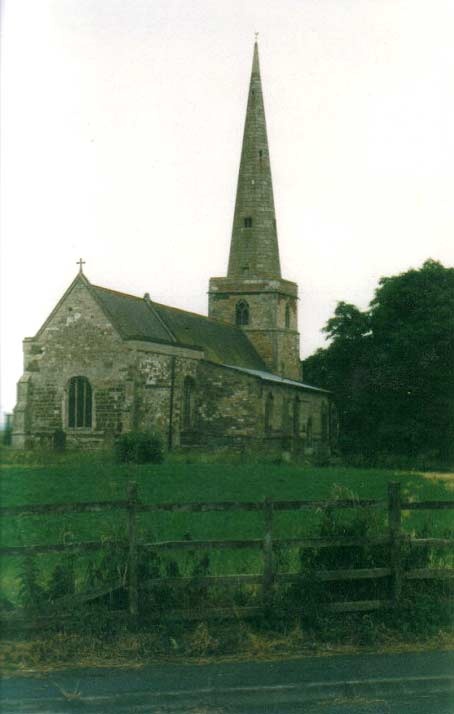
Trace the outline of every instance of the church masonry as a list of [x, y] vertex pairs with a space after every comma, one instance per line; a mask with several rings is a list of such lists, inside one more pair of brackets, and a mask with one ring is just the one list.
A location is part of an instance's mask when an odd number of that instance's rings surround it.
[[35, 337], [24, 339], [24, 373], [19, 382], [13, 429], [13, 445], [19, 448], [59, 445], [89, 449], [108, 446], [121, 433], [134, 429], [160, 431], [168, 447], [289, 448], [308, 453], [330, 450], [330, 394], [302, 381], [297, 324], [298, 285], [282, 278], [281, 273], [271, 173], [257, 43], [255, 43], [236, 199], [227, 276], [211, 278], [209, 288], [209, 318], [153, 302], [148, 293], [141, 298], [92, 285], [82, 271], [82, 260], [77, 276]]

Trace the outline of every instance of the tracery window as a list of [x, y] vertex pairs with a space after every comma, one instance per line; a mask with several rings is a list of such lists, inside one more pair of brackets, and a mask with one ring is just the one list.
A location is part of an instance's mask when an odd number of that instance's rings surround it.
[[195, 381], [190, 377], [186, 377], [184, 381], [183, 392], [183, 426], [186, 430], [193, 426], [194, 418], [194, 408], [195, 386]]
[[249, 306], [247, 302], [243, 300], [237, 303], [236, 308], [235, 321], [237, 326], [243, 326], [249, 324]]
[[73, 428], [91, 428], [92, 424], [92, 388], [87, 378], [80, 376], [70, 378], [68, 389], [68, 427]]

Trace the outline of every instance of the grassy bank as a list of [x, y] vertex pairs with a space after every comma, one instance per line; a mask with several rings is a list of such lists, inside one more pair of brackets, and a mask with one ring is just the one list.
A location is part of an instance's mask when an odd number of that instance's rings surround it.
[[[3, 506], [81, 501], [124, 499], [129, 480], [137, 481], [140, 499], [145, 503], [230, 500], [239, 501], [261, 501], [267, 496], [276, 499], [326, 499], [338, 493], [377, 499], [386, 497], [388, 481], [400, 481], [404, 498], [418, 500], [446, 500], [454, 498], [454, 483], [452, 475], [346, 468], [304, 468], [298, 465], [278, 463], [204, 463], [200, 460], [194, 464], [177, 457], [160, 465], [118, 465], [107, 455], [79, 455], [29, 454], [21, 456], [8, 451], [1, 472], [1, 502]], [[121, 538], [127, 521], [122, 513], [97, 513], [38, 517], [3, 518], [2, 543], [10, 546]], [[263, 535], [262, 513], [161, 513], [142, 515], [140, 522], [140, 536], [146, 540], [256, 538]], [[210, 574], [261, 572], [262, 556], [256, 551], [224, 551], [210, 554]], [[415, 511], [404, 515], [404, 530], [410, 533], [423, 532], [441, 536], [452, 530], [452, 512]], [[275, 517], [275, 537], [295, 537], [314, 534], [321, 519], [321, 513], [282, 512]], [[4, 558], [2, 572], [2, 595], [16, 606], [20, 601], [20, 575], [23, 564], [19, 558]], [[61, 559], [61, 555], [41, 555], [36, 558], [38, 577], [44, 584]], [[77, 558], [76, 580], [81, 586], [87, 567], [101, 556], [91, 555]], [[190, 574], [194, 566], [194, 555], [179, 553], [177, 560], [180, 574]], [[382, 533], [386, 523], [386, 510], [370, 513], [374, 528]], [[290, 550], [283, 558], [283, 568], [291, 570], [295, 567], [298, 553]], [[446, 553], [433, 553], [433, 565], [441, 558], [446, 567]], [[341, 517], [347, 521], [355, 517], [353, 512], [344, 512]]]

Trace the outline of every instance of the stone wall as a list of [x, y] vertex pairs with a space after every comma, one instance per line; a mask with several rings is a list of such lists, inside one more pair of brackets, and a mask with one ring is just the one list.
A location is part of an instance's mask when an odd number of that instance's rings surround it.
[[[292, 448], [309, 453], [317, 451], [323, 442], [328, 449], [330, 440], [329, 425], [327, 421], [325, 435], [322, 428], [322, 412], [329, 414], [328, 394], [266, 381], [258, 377], [230, 368], [203, 361], [198, 364], [197, 377], [198, 398], [193, 433], [182, 433], [182, 444], [188, 446], [224, 446], [262, 448]], [[272, 394], [273, 410], [271, 428], [267, 429], [265, 421], [266, 400]], [[298, 400], [297, 421], [294, 417], [294, 404]]]
[[[249, 307], [249, 324], [241, 326], [271, 372], [296, 380], [301, 380], [301, 371], [299, 351], [299, 341], [297, 309], [297, 285], [288, 281], [279, 279], [272, 280], [219, 278], [211, 278], [209, 290], [209, 316], [235, 325], [236, 307], [240, 301], [246, 301]], [[288, 309], [289, 325], [286, 324], [287, 305]]]
[[[13, 445], [17, 447], [51, 446], [56, 432], [61, 430], [65, 431], [67, 446], [96, 447], [110, 443], [117, 434], [137, 428], [159, 430], [167, 440], [169, 434], [170, 402], [172, 396], [173, 418], [178, 428], [181, 398], [178, 394], [186, 374], [195, 374], [197, 361], [202, 357], [200, 352], [168, 346], [126, 342], [120, 337], [83, 282], [77, 282], [66, 295], [35, 338], [29, 338], [24, 341], [24, 373], [18, 384], [18, 397], [14, 415]], [[92, 424], [90, 428], [68, 426], [68, 386], [71, 377], [85, 377], [92, 387]], [[175, 441], [179, 440], [177, 427]]]
[[[323, 393], [306, 391], [300, 388], [268, 382], [255, 376], [205, 360], [200, 349], [122, 339], [83, 281], [76, 281], [36, 336], [24, 340], [24, 373], [18, 384], [18, 399], [14, 417], [13, 444], [17, 447], [53, 446], [57, 434], [63, 432], [68, 447], [95, 448], [111, 445], [115, 437], [123, 432], [136, 429], [160, 431], [166, 445], [174, 448], [179, 446], [202, 447], [258, 445], [285, 446], [291, 437], [302, 448], [310, 448], [321, 439], [321, 405], [328, 400]], [[87, 379], [92, 389], [92, 427], [69, 427], [69, 381], [76, 376]], [[192, 387], [190, 424], [184, 416], [185, 383], [189, 378]], [[273, 394], [274, 407], [271, 429], [265, 429], [265, 405], [268, 394]], [[299, 426], [295, 429], [292, 408], [296, 398], [300, 399]], [[311, 444], [306, 437], [308, 418], [312, 419]], [[285, 338], [294, 339], [293, 331], [289, 330]]]

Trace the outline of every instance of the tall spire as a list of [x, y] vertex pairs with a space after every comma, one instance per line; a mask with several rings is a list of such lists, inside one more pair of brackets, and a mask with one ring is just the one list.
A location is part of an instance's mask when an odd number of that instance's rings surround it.
[[281, 274], [270, 164], [257, 41], [255, 41], [251, 76], [237, 189], [228, 271], [228, 278], [280, 278]]

